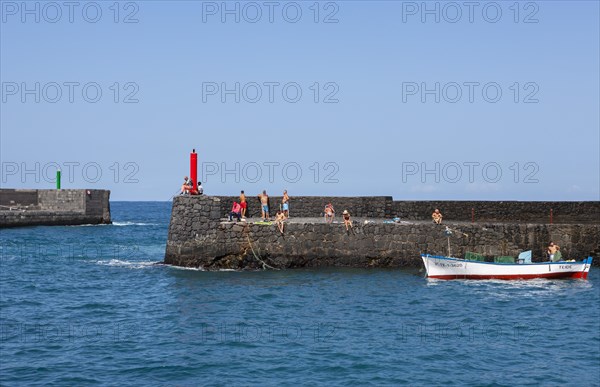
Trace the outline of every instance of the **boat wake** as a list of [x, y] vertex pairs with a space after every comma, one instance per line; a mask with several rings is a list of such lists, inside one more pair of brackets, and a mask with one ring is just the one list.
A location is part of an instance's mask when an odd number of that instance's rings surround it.
[[435, 279], [427, 278], [427, 286], [440, 286], [451, 287], [458, 286], [469, 289], [470, 294], [479, 294], [482, 296], [506, 300], [512, 299], [533, 298], [538, 298], [544, 296], [560, 294], [572, 297], [576, 297], [579, 293], [589, 291], [593, 286], [590, 281], [555, 279], [539, 278], [527, 280], [514, 280], [510, 281], [494, 279], [480, 280], [469, 280], [449, 281], [442, 279]]

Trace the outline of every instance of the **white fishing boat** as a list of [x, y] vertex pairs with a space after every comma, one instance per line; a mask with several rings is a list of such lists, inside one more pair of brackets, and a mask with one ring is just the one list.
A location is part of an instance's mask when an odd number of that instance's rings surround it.
[[429, 278], [446, 279], [497, 279], [510, 280], [544, 278], [554, 279], [563, 278], [572, 278], [587, 279], [592, 262], [592, 256], [580, 261], [568, 261], [532, 263], [522, 259], [518, 260], [514, 263], [487, 262], [450, 257], [421, 254], [422, 259]]

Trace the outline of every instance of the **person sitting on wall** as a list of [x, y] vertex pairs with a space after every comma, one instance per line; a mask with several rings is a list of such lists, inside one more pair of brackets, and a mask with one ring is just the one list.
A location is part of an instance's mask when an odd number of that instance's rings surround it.
[[181, 188], [180, 195], [189, 195], [193, 189], [193, 181], [189, 178], [186, 175], [184, 178], [184, 182]]
[[348, 232], [350, 228], [354, 228], [353, 227], [349, 212], [346, 210], [344, 210], [342, 214], [343, 214], [343, 218], [344, 224], [346, 227], [346, 231]]
[[562, 260], [562, 254], [560, 251], [560, 246], [552, 242], [551, 241], [547, 249], [547, 253], [549, 257], [549, 261], [553, 262], [557, 262], [561, 260]]
[[434, 223], [439, 225], [440, 224], [442, 223], [442, 219], [443, 217], [439, 209], [435, 209], [435, 210], [432, 214], [432, 218]]
[[238, 222], [241, 220], [241, 207], [239, 203], [235, 202], [234, 201], [231, 212], [229, 214], [229, 221], [232, 221], [234, 216], [236, 217]]
[[278, 227], [281, 234], [283, 235], [284, 233], [284, 221], [286, 220], [286, 216], [284, 212], [282, 211], [278, 211], [275, 218], [275, 221]]
[[203, 187], [201, 182], [198, 182], [197, 194], [199, 195], [203, 195], [204, 192]]
[[333, 206], [331, 202], [330, 202], [325, 206], [324, 213], [325, 221], [330, 224], [332, 223], [335, 215], [335, 211]]

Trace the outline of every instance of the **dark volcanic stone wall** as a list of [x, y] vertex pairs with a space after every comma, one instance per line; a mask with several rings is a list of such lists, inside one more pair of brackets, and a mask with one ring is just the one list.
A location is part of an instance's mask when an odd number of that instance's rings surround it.
[[[434, 209], [439, 208], [443, 214], [445, 219], [453, 221], [471, 221], [472, 210], [474, 214], [475, 221], [550, 223], [550, 209], [553, 213], [553, 223], [600, 223], [600, 202], [534, 202], [512, 201], [393, 201], [392, 197], [387, 196], [369, 197], [296, 197], [292, 197], [290, 203], [290, 214], [294, 217], [317, 217], [322, 215], [325, 204], [331, 201], [339, 215], [346, 208], [355, 217], [392, 218], [397, 216], [406, 220], [429, 220]], [[247, 194], [248, 206], [248, 216], [253, 217], [260, 216], [260, 205], [257, 196]], [[239, 196], [218, 196], [221, 201], [221, 214], [229, 213], [234, 200], [239, 201]], [[272, 196], [270, 200], [270, 214], [274, 215], [280, 207], [281, 196]]]
[[17, 205], [23, 207], [38, 207], [38, 191], [36, 190], [5, 189], [1, 189], [0, 192], [0, 206], [12, 207]]
[[174, 198], [166, 248], [165, 263], [181, 266], [198, 267], [207, 261], [222, 254], [221, 243], [218, 237], [220, 218], [220, 201], [217, 197], [201, 196], [179, 196]]
[[110, 190], [90, 190], [90, 194], [85, 196], [85, 215], [90, 218], [99, 219], [99, 223], [107, 224], [111, 223], [110, 204]]
[[[228, 222], [221, 223], [220, 219], [229, 208], [231, 198], [194, 196], [174, 198], [165, 259], [165, 264], [212, 269], [224, 269], [261, 268], [266, 265], [279, 268], [316, 267], [332, 266], [377, 267], [421, 266], [420, 253], [447, 254], [447, 240], [443, 232], [444, 228], [430, 223], [392, 224], [356, 222], [354, 232], [347, 234], [342, 224], [326, 224], [314, 218], [313, 223], [291, 223], [286, 225], [285, 235], [281, 235], [275, 226]], [[549, 240], [560, 244], [565, 258], [581, 259], [590, 255], [594, 256], [597, 265], [600, 252], [600, 224], [556, 224], [480, 223], [472, 224], [445, 222], [450, 226], [459, 229], [469, 236], [456, 233], [451, 237], [451, 255], [463, 256], [466, 251], [482, 253], [490, 257], [497, 255], [516, 255], [524, 249], [533, 249], [534, 257], [541, 258]], [[364, 198], [355, 198], [357, 207]]]
[[600, 223], [600, 202], [534, 202], [512, 201], [393, 201], [392, 213], [406, 219], [421, 219], [429, 217], [435, 208], [439, 208], [445, 219], [456, 221], [471, 221], [472, 212], [473, 210], [475, 221], [550, 223], [550, 210], [553, 214], [553, 223]]

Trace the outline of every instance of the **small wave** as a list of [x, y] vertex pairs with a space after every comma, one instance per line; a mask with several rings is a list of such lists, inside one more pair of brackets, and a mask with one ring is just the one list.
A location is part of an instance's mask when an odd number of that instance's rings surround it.
[[107, 266], [126, 267], [137, 269], [145, 268], [156, 265], [159, 262], [153, 261], [129, 261], [116, 259], [112, 259], [107, 261], [105, 260], [100, 260], [95, 262], [96, 264], [101, 265]]
[[134, 222], [128, 221], [124, 221], [126, 222], [113, 222], [110, 224], [91, 224], [71, 225], [67, 225], [67, 227], [93, 227], [112, 226], [155, 226], [159, 224], [153, 223]]
[[158, 224], [153, 223], [149, 223], [133, 222], [128, 221], [124, 222], [113, 222], [112, 225], [115, 226], [153, 226]]
[[166, 265], [173, 269], [179, 270], [198, 271], [207, 271], [202, 267], [195, 268], [193, 267], [186, 267], [170, 265]]
[[[207, 271], [209, 271], [202, 267], [187, 267], [171, 265], [166, 265], [173, 269], [177, 270], [198, 271], [203, 271], [201, 272]], [[212, 270], [210, 271], [217, 272], [240, 272], [243, 270], [233, 269], [219, 269], [217, 270]]]
[[[173, 269], [177, 270], [196, 271], [201, 271], [203, 272], [208, 271], [202, 267], [187, 267], [171, 265], [166, 265]], [[217, 272], [238, 272], [241, 270], [231, 269], [220, 269], [216, 270], [213, 271]]]
[[79, 225], [66, 225], [66, 227], [97, 227], [110, 226], [110, 224], [83, 224]]

